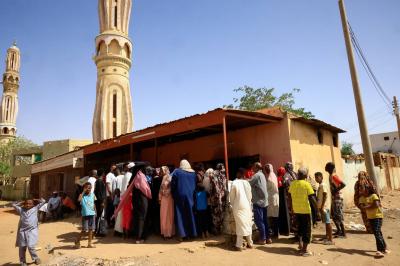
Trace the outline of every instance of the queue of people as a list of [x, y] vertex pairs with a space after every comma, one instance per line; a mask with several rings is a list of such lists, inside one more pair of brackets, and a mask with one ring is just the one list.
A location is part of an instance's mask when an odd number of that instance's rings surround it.
[[[287, 163], [275, 173], [272, 164], [263, 165], [259, 162], [254, 163], [252, 169], [239, 168], [233, 181], [227, 180], [224, 165], [220, 163], [213, 169], [205, 169], [204, 164], [197, 164], [193, 170], [188, 160], [181, 160], [179, 168], [174, 169], [164, 166], [155, 169], [145, 163], [124, 163], [121, 169], [113, 164], [107, 174], [104, 170], [93, 170], [77, 193], [77, 199], [82, 218], [82, 230], [75, 242], [75, 247], [80, 248], [80, 242], [83, 235], [88, 235], [88, 248], [94, 248], [92, 241], [94, 236], [106, 236], [108, 230], [113, 230], [115, 235], [125, 238], [134, 238], [136, 244], [144, 243], [149, 234], [159, 234], [167, 240], [175, 236], [181, 241], [198, 237], [207, 238], [210, 234], [217, 235], [225, 233], [236, 235], [235, 250], [241, 251], [247, 248], [253, 248], [253, 239], [254, 223], [258, 232], [257, 245], [269, 245], [282, 234], [288, 236], [292, 233], [299, 244], [299, 255], [307, 257], [312, 255], [309, 248], [312, 238], [313, 225], [320, 219], [325, 224], [326, 236], [321, 243], [328, 245], [334, 245], [333, 237], [346, 238], [344, 220], [342, 191], [345, 185], [341, 178], [335, 174], [335, 165], [330, 162], [326, 164], [325, 170], [329, 175], [329, 182], [325, 183], [322, 172], [316, 172], [312, 179], [306, 168], [300, 168], [296, 173], [291, 162]], [[17, 244], [20, 248], [20, 260], [22, 264], [25, 260], [26, 247], [31, 252], [32, 260], [41, 262], [32, 248], [37, 240], [37, 223], [34, 217], [47, 204], [47, 210], [52, 214], [56, 205], [60, 210], [74, 202], [63, 194], [54, 193], [47, 203], [42, 200], [28, 200], [20, 204], [14, 205], [21, 217], [17, 240]], [[355, 187], [354, 203], [360, 209], [367, 231], [375, 235], [377, 246], [377, 258], [389, 253], [381, 231], [383, 215], [379, 196], [375, 187], [365, 172], [360, 172]], [[233, 231], [224, 230], [224, 219], [228, 219], [226, 213], [232, 213]], [[333, 233], [331, 221], [335, 224], [337, 232]]]

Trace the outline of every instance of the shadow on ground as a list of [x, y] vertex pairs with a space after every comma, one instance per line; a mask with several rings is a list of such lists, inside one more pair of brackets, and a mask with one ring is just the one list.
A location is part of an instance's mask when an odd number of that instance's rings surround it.
[[337, 252], [343, 253], [351, 255], [360, 255], [370, 257], [376, 257], [373, 255], [369, 253], [373, 253], [376, 251], [366, 250], [351, 249], [337, 248], [329, 248], [328, 251]]
[[260, 247], [255, 248], [257, 249], [268, 253], [279, 254], [277, 255], [288, 256], [298, 256], [298, 251], [296, 248], [288, 247], [280, 247], [266, 246], [262, 246]]

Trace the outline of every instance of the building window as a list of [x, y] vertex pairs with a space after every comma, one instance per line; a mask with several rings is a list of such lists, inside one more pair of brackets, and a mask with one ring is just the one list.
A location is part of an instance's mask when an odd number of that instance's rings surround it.
[[113, 95], [113, 112], [112, 110], [113, 114], [113, 120], [112, 120], [113, 122], [112, 127], [113, 133], [113, 137], [116, 137], [117, 135], [117, 95], [115, 92]]
[[318, 129], [317, 135], [319, 144], [323, 144], [323, 133], [319, 130]]
[[385, 136], [384, 139], [385, 141], [389, 141], [390, 139], [390, 137], [389, 136]]
[[14, 53], [12, 53], [11, 58], [11, 69], [14, 69]]
[[114, 27], [117, 28], [118, 14], [118, 9], [117, 4], [118, 6], [118, 0], [115, 0], [114, 13]]
[[11, 98], [7, 97], [6, 104], [6, 121], [10, 120], [9, 119], [10, 107], [10, 99]]
[[338, 136], [335, 134], [334, 133], [332, 137], [333, 145], [334, 147], [338, 147]]

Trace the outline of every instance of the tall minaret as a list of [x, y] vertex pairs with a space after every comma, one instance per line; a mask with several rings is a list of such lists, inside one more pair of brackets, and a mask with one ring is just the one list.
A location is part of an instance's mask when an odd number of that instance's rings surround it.
[[7, 51], [6, 64], [6, 69], [2, 79], [3, 87], [3, 94], [1, 103], [0, 122], [0, 142], [4, 143], [16, 137], [16, 121], [18, 113], [18, 95], [20, 75], [19, 76], [20, 62], [20, 52], [15, 42]]
[[96, 101], [92, 128], [93, 132], [93, 141], [100, 141], [133, 131], [133, 119], [129, 77], [129, 73], [131, 66], [132, 44], [128, 36], [129, 30], [129, 24], [131, 12], [132, 0], [98, 0], [98, 8], [100, 27], [100, 33], [96, 38], [96, 54], [94, 58], [97, 68], [97, 78]]

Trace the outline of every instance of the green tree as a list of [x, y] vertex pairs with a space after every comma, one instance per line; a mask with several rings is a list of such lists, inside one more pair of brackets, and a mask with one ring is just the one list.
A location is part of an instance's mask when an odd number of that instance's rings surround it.
[[11, 173], [12, 165], [11, 166], [12, 158], [12, 154], [14, 150], [35, 147], [39, 146], [30, 140], [22, 136], [19, 136], [14, 139], [11, 140], [7, 143], [0, 144], [0, 175], [1, 179], [6, 179], [10, 177]]
[[264, 87], [260, 88], [253, 88], [248, 86], [244, 86], [234, 90], [235, 93], [240, 93], [242, 97], [233, 99], [234, 103], [235, 104], [225, 105], [224, 108], [229, 108], [250, 111], [254, 111], [266, 108], [276, 107], [280, 107], [284, 110], [309, 119], [315, 117], [311, 112], [305, 111], [305, 108], [295, 108], [295, 94], [299, 93], [301, 89], [293, 89], [291, 92], [285, 93], [279, 96], [274, 95], [275, 88], [268, 88]]
[[353, 145], [352, 143], [344, 142], [342, 144], [341, 151], [341, 155], [343, 156], [347, 156], [354, 155], [355, 153], [353, 149]]

